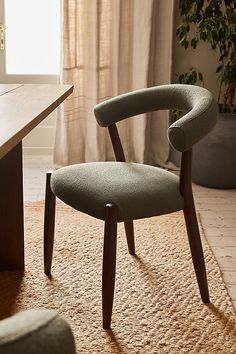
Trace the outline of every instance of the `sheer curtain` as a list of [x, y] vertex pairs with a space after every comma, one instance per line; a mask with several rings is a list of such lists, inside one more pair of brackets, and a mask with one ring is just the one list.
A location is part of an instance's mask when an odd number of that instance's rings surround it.
[[[58, 117], [54, 157], [55, 164], [59, 166], [82, 162], [110, 160], [114, 159], [111, 146], [106, 129], [99, 127], [94, 117], [93, 108], [96, 103], [122, 93], [137, 89], [171, 82], [172, 39], [174, 0], [63, 0], [63, 68], [61, 76], [61, 82], [74, 84], [74, 93], [65, 102]], [[144, 115], [118, 123], [118, 127], [125, 150], [127, 160], [167, 166], [169, 151], [166, 135], [168, 124], [168, 112], [156, 112], [148, 115]]]

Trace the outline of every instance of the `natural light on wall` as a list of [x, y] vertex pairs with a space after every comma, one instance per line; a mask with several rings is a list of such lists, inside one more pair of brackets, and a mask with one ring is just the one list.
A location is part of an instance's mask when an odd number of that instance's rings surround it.
[[5, 0], [5, 13], [6, 35], [6, 68], [7, 74], [50, 75], [58, 75], [60, 68], [60, 0]]

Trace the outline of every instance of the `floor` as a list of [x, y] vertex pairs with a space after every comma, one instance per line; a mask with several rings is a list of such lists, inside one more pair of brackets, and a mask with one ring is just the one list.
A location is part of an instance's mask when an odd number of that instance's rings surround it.
[[[198, 185], [193, 185], [194, 196], [196, 208], [200, 213], [205, 234], [221, 269], [223, 276], [233, 303], [236, 309], [236, 190], [222, 190], [206, 188]], [[24, 181], [25, 201], [43, 200], [45, 190], [45, 173], [51, 170], [53, 165], [51, 156], [26, 156], [24, 158]]]

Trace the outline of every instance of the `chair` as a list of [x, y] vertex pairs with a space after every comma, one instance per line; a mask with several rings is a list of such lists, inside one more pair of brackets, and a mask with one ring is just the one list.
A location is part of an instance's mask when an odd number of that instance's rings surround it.
[[[51, 269], [55, 215], [55, 196], [72, 207], [84, 213], [105, 221], [103, 257], [102, 290], [103, 329], [110, 328], [115, 283], [116, 257], [117, 223], [124, 222], [129, 253], [134, 256], [135, 250], [133, 220], [155, 216], [183, 210], [184, 214], [194, 268], [202, 300], [205, 304], [209, 302], [209, 296], [205, 265], [192, 192], [191, 185], [191, 163], [192, 147], [196, 143], [210, 131], [215, 124], [218, 112], [217, 105], [210, 92], [203, 88], [189, 85], [172, 84], [143, 89], [118, 96], [96, 105], [94, 110], [97, 121], [100, 126], [108, 128], [117, 162], [101, 162], [77, 164], [61, 168], [47, 175], [45, 209], [44, 251], [45, 273], [50, 273]], [[171, 125], [168, 130], [169, 141], [173, 148], [182, 153], [180, 177], [157, 167], [135, 163], [126, 163], [124, 154], [116, 125], [118, 121], [143, 113], [165, 109], [175, 109], [187, 111], [183, 117]]]
[[31, 309], [19, 313], [1, 321], [0, 322], [0, 354], [48, 354], [76, 354], [73, 335], [70, 327], [66, 321], [53, 310], [43, 309]]

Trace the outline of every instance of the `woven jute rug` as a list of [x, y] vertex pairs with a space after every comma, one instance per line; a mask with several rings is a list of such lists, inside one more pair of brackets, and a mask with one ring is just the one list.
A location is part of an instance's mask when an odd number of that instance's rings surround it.
[[61, 203], [57, 204], [55, 247], [51, 279], [43, 274], [43, 202], [27, 204], [25, 211], [26, 268], [25, 272], [0, 272], [0, 318], [6, 317], [13, 313], [30, 308], [54, 308], [70, 322], [75, 338], [78, 353], [145, 353], [236, 353], [236, 316], [217, 264], [202, 232], [202, 236], [211, 298], [211, 305], [204, 305], [201, 300], [192, 264], [182, 212], [141, 220], [135, 222], [136, 246], [136, 257], [129, 255], [122, 223], [119, 227], [118, 236], [117, 269], [115, 295], [111, 331], [103, 331], [101, 320], [101, 284], [103, 233], [103, 222], [75, 211]]

